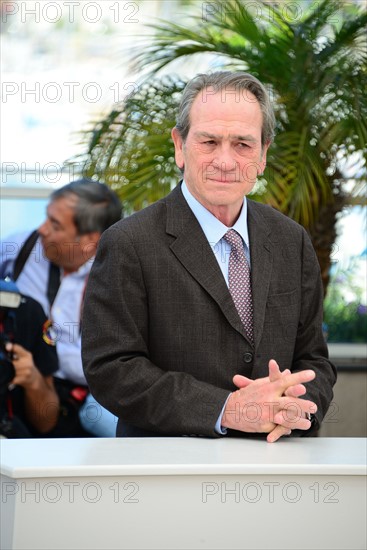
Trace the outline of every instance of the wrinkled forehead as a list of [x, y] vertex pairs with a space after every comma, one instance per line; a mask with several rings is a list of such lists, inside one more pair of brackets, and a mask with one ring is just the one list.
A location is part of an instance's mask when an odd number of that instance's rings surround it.
[[263, 120], [261, 108], [257, 99], [252, 93], [247, 90], [227, 89], [217, 91], [207, 88], [199, 93], [193, 102], [190, 113], [190, 129], [193, 130], [199, 127], [204, 129], [217, 126], [222, 127], [231, 126], [235, 133], [241, 133], [241, 128], [252, 128], [261, 129]]

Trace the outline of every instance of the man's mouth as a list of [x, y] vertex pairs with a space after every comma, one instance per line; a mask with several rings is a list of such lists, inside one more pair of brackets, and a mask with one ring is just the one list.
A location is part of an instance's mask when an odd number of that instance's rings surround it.
[[231, 175], [227, 174], [229, 175], [215, 175], [207, 176], [207, 180], [213, 181], [221, 183], [229, 183], [227, 184], [234, 183], [238, 183], [238, 181], [235, 174]]

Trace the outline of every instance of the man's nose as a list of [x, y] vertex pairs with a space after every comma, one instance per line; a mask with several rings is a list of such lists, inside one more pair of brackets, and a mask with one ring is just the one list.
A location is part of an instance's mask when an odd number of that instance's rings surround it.
[[234, 171], [238, 164], [234, 156], [232, 149], [228, 146], [225, 145], [218, 149], [215, 161], [219, 169], [223, 172], [227, 172]]
[[47, 236], [47, 235], [49, 232], [49, 225], [48, 220], [46, 220], [39, 226], [38, 231], [38, 233], [43, 237]]

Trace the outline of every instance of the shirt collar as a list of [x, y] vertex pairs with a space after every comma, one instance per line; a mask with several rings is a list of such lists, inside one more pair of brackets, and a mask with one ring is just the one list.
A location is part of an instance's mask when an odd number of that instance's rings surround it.
[[[213, 245], [217, 244], [223, 237], [230, 228], [225, 225], [221, 222], [198, 201], [189, 191], [184, 180], [181, 187], [183, 195], [193, 213], [197, 219], [209, 243]], [[233, 227], [240, 235], [248, 248], [249, 246], [249, 242], [247, 222], [247, 202], [246, 197], [243, 198], [243, 205], [239, 217]]]
[[[70, 272], [67, 276], [69, 277], [76, 278], [74, 279], [80, 278], [87, 277], [89, 274], [91, 270], [94, 259], [94, 257], [92, 257], [81, 266], [80, 267], [77, 271]], [[64, 273], [63, 269], [61, 267], [61, 272], [63, 278], [65, 276]]]

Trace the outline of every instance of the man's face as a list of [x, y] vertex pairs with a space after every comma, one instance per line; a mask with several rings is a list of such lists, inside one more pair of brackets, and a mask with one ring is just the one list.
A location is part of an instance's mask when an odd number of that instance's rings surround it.
[[71, 196], [60, 198], [50, 203], [47, 208], [47, 220], [38, 228], [40, 233], [45, 256], [51, 261], [63, 268], [67, 272], [75, 271], [95, 254], [95, 241], [94, 234], [79, 236], [74, 221], [74, 212], [77, 200], [77, 197]]
[[185, 181], [190, 191], [200, 203], [220, 219], [219, 211], [227, 210], [239, 214], [244, 196], [252, 190], [258, 174], [263, 172], [265, 166], [268, 144], [261, 146], [262, 115], [259, 103], [253, 94], [247, 91], [239, 92], [226, 90], [213, 94], [204, 89], [194, 100], [190, 114], [190, 130], [184, 144], [177, 130], [173, 128], [172, 135], [175, 146], [175, 156], [177, 165], [184, 170]]

